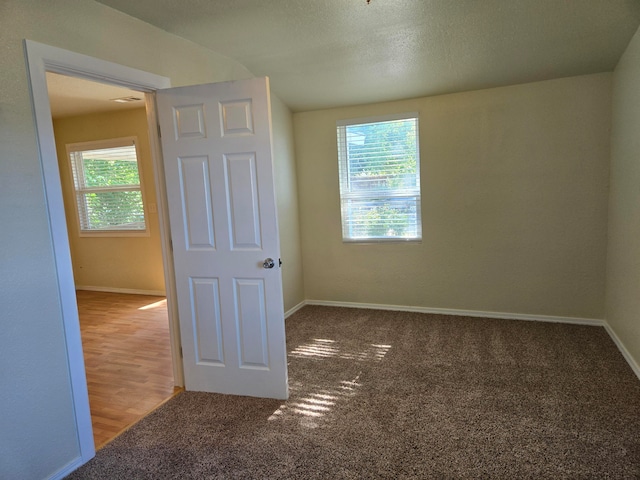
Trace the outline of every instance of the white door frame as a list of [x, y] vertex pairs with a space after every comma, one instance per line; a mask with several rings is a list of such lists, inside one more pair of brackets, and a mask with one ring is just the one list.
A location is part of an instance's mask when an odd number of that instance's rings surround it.
[[153, 91], [171, 86], [169, 78], [28, 40], [24, 40], [29, 84], [32, 101], [45, 193], [45, 197], [57, 278], [61, 312], [64, 328], [73, 407], [80, 450], [80, 458], [68, 465], [67, 473], [85, 463], [94, 456], [95, 452], [75, 290], [65, 214], [51, 113], [46, 82], [46, 72], [52, 72], [120, 86], [147, 93], [146, 98], [147, 115], [156, 186], [169, 318], [174, 379], [177, 386], [183, 386], [183, 368], [180, 353], [180, 341], [173, 268], [170, 245], [167, 202]]

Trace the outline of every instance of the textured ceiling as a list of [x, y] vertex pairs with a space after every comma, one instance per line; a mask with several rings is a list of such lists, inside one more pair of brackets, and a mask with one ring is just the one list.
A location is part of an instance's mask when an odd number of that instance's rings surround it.
[[513, 84], [612, 70], [640, 23], [640, 0], [369, 0], [302, 0], [97, 0], [102, 3], [239, 61], [256, 75], [269, 75], [274, 92], [295, 111], [424, 96]]

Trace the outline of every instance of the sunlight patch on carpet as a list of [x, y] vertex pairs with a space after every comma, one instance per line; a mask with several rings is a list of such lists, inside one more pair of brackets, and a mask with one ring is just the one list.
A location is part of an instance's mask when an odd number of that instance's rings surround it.
[[318, 423], [309, 420], [319, 419], [330, 413], [334, 408], [339, 407], [340, 403], [346, 401], [351, 397], [357, 393], [357, 389], [361, 386], [359, 379], [361, 374], [359, 373], [353, 380], [342, 380], [335, 388], [329, 389], [322, 387], [305, 388], [303, 385], [297, 384], [290, 385], [291, 398], [280, 406], [268, 419], [268, 421], [293, 419], [298, 419], [301, 425], [310, 428], [318, 427]]
[[323, 339], [313, 339], [312, 342], [296, 347], [289, 355], [296, 358], [336, 358], [359, 361], [382, 360], [392, 345], [378, 344], [369, 344], [366, 350], [353, 351], [341, 346], [335, 340]]

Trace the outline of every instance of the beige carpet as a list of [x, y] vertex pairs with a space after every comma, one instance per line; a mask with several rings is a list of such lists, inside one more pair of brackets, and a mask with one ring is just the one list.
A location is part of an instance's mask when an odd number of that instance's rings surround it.
[[288, 402], [188, 392], [179, 395], [98, 452], [97, 456], [68, 479], [220, 479], [513, 478], [640, 478], [640, 382], [602, 328], [558, 324], [307, 306], [287, 320], [291, 396]]

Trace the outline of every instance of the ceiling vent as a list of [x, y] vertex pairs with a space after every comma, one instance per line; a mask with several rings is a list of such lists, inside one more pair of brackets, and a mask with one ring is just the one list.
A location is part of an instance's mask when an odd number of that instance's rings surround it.
[[141, 101], [142, 99], [143, 98], [132, 96], [128, 96], [130, 97], [122, 97], [109, 100], [118, 103], [128, 103], [132, 102]]

